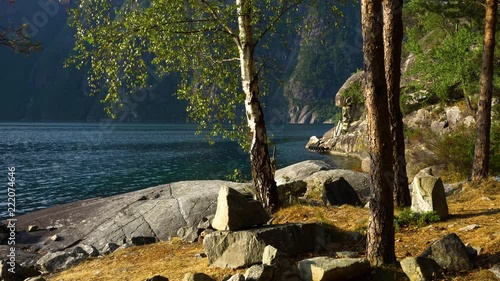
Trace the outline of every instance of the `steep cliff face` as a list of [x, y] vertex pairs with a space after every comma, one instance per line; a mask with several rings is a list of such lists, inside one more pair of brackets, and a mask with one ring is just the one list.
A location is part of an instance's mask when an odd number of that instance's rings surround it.
[[[361, 39], [359, 7], [348, 6], [343, 9], [344, 18], [338, 19], [338, 26], [319, 20], [314, 23], [311, 28], [302, 30], [299, 36], [299, 41], [297, 47], [297, 56], [296, 63], [286, 80], [283, 89], [283, 95], [287, 101], [289, 122], [294, 123], [321, 123], [332, 119], [338, 112], [334, 105], [335, 95], [340, 87], [349, 76], [358, 69], [362, 67]], [[314, 13], [310, 12], [306, 19], [315, 18]]]
[[[74, 30], [67, 26], [68, 9], [71, 7], [65, 1], [45, 0], [43, 1], [16, 1], [12, 6], [5, 1], [0, 2], [0, 25], [29, 23], [28, 35], [42, 44], [42, 50], [27, 56], [17, 54], [6, 48], [0, 48], [0, 59], [5, 67], [0, 68], [0, 99], [5, 102], [0, 103], [0, 121], [97, 121], [106, 117], [101, 101], [102, 95], [90, 96], [85, 71], [62, 67], [64, 63], [71, 53], [74, 43]], [[268, 94], [262, 99], [266, 105], [266, 116], [270, 122], [315, 123], [323, 122], [335, 115], [334, 97], [337, 90], [346, 78], [361, 65], [361, 42], [357, 39], [359, 35], [359, 7], [344, 7], [344, 18], [339, 21], [339, 28], [329, 23], [319, 22], [313, 27], [300, 31], [290, 28], [283, 38], [289, 47], [285, 49], [276, 48], [269, 51], [275, 58], [281, 71], [262, 79], [273, 79]], [[153, 90], [131, 97], [121, 121], [157, 121], [182, 122], [186, 120], [185, 103], [174, 96], [178, 82], [176, 75], [170, 75], [161, 79], [151, 74], [151, 80], [155, 86]], [[114, 4], [119, 5], [120, 1], [116, 0]]]

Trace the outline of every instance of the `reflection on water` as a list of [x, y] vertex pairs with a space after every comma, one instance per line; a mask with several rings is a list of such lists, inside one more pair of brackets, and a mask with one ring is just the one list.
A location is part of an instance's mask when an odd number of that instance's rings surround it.
[[[12, 164], [16, 169], [17, 215], [54, 205], [99, 196], [108, 196], [171, 182], [184, 180], [207, 179], [224, 179], [236, 169], [240, 169], [249, 177], [248, 155], [239, 149], [236, 143], [220, 139], [213, 146], [206, 143], [202, 136], [195, 136], [195, 125], [161, 124], [121, 124], [110, 127], [97, 124], [41, 123], [2, 123], [0, 127], [2, 134], [0, 141], [1, 166], [7, 182], [7, 167]], [[355, 159], [309, 152], [304, 147], [310, 135], [323, 135], [332, 125], [288, 125], [270, 132], [277, 147], [277, 164], [278, 168], [308, 159], [318, 159], [326, 161], [337, 167], [349, 167], [358, 163]], [[6, 214], [6, 191], [0, 193], [0, 213], [3, 219]]]

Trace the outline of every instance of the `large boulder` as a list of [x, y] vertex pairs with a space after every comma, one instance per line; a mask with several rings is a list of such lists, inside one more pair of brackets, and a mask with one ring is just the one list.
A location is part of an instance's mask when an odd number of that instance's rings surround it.
[[324, 184], [324, 188], [323, 201], [326, 205], [334, 206], [338, 206], [346, 204], [357, 206], [361, 206], [362, 204], [361, 200], [356, 192], [348, 182], [342, 177], [331, 181]]
[[468, 253], [467, 248], [456, 234], [452, 233], [445, 236], [441, 239], [433, 243], [421, 256], [432, 259], [442, 268], [451, 271], [459, 272], [468, 270], [472, 269], [473, 265], [472, 261]]
[[230, 231], [245, 229], [253, 226], [266, 224], [270, 217], [270, 216], [264, 208], [261, 203], [255, 200], [250, 200], [237, 191], [226, 186], [220, 187], [217, 203], [217, 208], [215, 216], [212, 222], [212, 227], [218, 230], [232, 230]]
[[366, 259], [358, 258], [347, 258], [337, 259], [329, 257], [316, 257], [314, 258], [306, 259], [299, 262], [298, 266], [302, 281], [340, 281], [347, 280], [370, 274], [370, 265]]
[[319, 160], [305, 160], [307, 161], [300, 162], [286, 167], [281, 169], [278, 169], [275, 173], [275, 178], [277, 185], [280, 185], [289, 182], [297, 181], [298, 180], [302, 180], [315, 173], [321, 171], [334, 169], [331, 165], [323, 161]]
[[340, 179], [340, 178], [344, 178], [355, 191], [357, 192], [358, 196], [366, 200], [369, 198], [371, 193], [370, 188], [370, 180], [369, 175], [364, 173], [349, 170], [337, 169], [333, 169], [335, 170], [319, 171], [311, 175], [304, 179], [307, 184], [307, 189], [306, 196], [308, 195], [314, 197], [320, 196], [320, 199], [323, 195], [325, 190], [325, 186], [331, 183]]
[[285, 225], [273, 225], [260, 228], [233, 232], [225, 231], [219, 231], [208, 234], [204, 239], [203, 243], [205, 251], [207, 255], [209, 264], [223, 268], [238, 268], [247, 267], [257, 263], [261, 263], [265, 247], [269, 244], [285, 255], [293, 255], [315, 250], [318, 245], [317, 241], [326, 241], [324, 228], [317, 224], [287, 224]]
[[436, 276], [440, 270], [439, 265], [433, 260], [429, 258], [419, 257], [407, 257], [400, 262], [402, 269], [411, 281], [430, 281], [435, 280]]
[[429, 169], [424, 169], [415, 176], [411, 185], [411, 190], [412, 204], [411, 209], [416, 212], [421, 213], [435, 211], [442, 220], [448, 216], [448, 208], [444, 186], [442, 180], [438, 177], [433, 176], [429, 173], [424, 173]]

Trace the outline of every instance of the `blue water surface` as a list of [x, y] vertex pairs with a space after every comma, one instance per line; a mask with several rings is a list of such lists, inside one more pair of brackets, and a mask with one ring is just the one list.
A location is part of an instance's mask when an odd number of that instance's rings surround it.
[[[241, 169], [249, 179], [249, 155], [242, 151], [236, 143], [220, 139], [213, 145], [208, 144], [202, 136], [195, 135], [196, 126], [181, 124], [99, 124], [77, 123], [0, 123], [1, 136], [0, 141], [0, 182], [4, 181], [4, 188], [0, 190], [0, 214], [3, 219], [7, 216], [8, 167], [14, 166], [16, 170], [15, 181], [17, 215], [55, 205], [93, 197], [114, 195], [176, 181], [210, 179], [224, 179], [236, 169]], [[358, 161], [350, 158], [308, 152], [304, 147], [311, 135], [321, 136], [333, 125], [281, 125], [269, 130], [270, 137], [277, 146], [277, 164], [278, 168], [308, 159], [318, 159], [323, 160], [337, 167], [350, 167]]]

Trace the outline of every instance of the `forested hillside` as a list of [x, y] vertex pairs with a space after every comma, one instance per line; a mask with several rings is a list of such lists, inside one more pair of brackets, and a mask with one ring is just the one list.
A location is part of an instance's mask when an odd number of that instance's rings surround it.
[[[27, 56], [5, 48], [0, 49], [0, 60], [6, 67], [1, 68], [0, 81], [4, 88], [0, 94], [2, 100], [0, 114], [0, 121], [97, 121], [105, 117], [104, 106], [100, 101], [102, 96], [90, 96], [85, 71], [78, 71], [74, 67], [64, 68], [64, 62], [70, 55], [74, 46], [74, 29], [70, 28], [67, 23], [69, 5], [63, 1], [47, 0], [45, 1], [16, 1], [13, 5], [5, 1], [0, 1], [0, 25], [5, 26], [29, 22], [28, 35], [42, 44], [42, 50]], [[361, 42], [359, 19], [359, 6], [349, 4], [342, 8], [345, 15], [333, 29], [334, 23], [319, 20], [313, 28], [299, 28], [304, 21], [297, 21], [294, 25], [283, 26], [285, 35], [280, 38], [281, 42], [269, 50], [270, 56], [269, 61], [276, 62], [269, 67], [273, 75], [267, 78], [270, 85], [264, 98], [267, 116], [275, 121], [299, 123], [317, 123], [330, 119], [335, 115], [334, 96], [340, 86], [351, 73], [362, 67]], [[151, 67], [152, 89], [139, 92], [139, 96], [131, 97], [131, 104], [123, 121], [152, 121], [185, 122], [187, 116], [185, 112], [186, 102], [177, 100], [174, 96], [178, 82], [178, 76], [174, 73], [165, 77], [157, 77]], [[308, 9], [302, 9], [303, 16], [312, 17]], [[119, 6], [119, 1], [115, 1], [115, 5]]]

